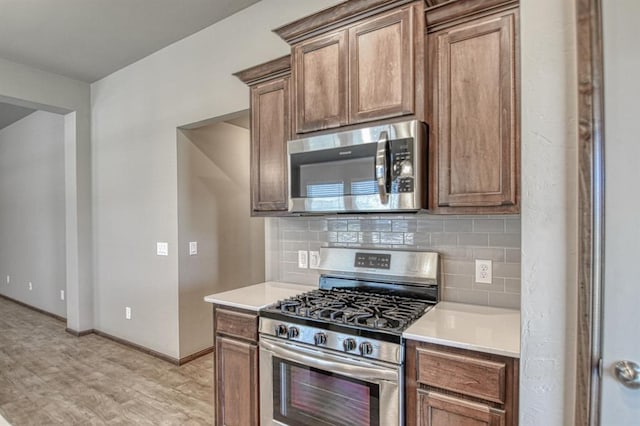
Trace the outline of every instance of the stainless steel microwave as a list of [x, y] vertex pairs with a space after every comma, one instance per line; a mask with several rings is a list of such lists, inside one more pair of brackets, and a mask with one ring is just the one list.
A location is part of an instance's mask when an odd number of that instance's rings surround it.
[[425, 124], [416, 120], [398, 122], [288, 141], [289, 199], [289, 211], [295, 213], [383, 212], [407, 212], [416, 211], [426, 207], [427, 169], [427, 133]]

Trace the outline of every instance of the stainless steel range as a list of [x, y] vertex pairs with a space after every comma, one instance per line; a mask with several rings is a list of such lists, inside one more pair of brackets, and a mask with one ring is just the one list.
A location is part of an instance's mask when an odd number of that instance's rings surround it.
[[437, 253], [336, 248], [322, 248], [320, 288], [279, 302], [260, 311], [260, 359], [261, 425], [313, 426], [317, 425], [380, 426], [403, 425], [403, 388], [404, 347], [401, 334], [407, 327], [438, 302], [439, 257]]

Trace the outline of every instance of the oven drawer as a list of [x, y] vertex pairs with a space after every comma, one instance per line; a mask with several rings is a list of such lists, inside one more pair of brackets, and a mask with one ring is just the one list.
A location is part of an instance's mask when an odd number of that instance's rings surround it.
[[217, 307], [215, 311], [215, 329], [217, 333], [249, 340], [256, 342], [258, 339], [258, 318], [256, 314], [248, 313], [243, 313]]
[[505, 404], [506, 376], [506, 363], [487, 360], [465, 355], [451, 353], [423, 348], [417, 348], [417, 381], [424, 385], [448, 390], [462, 394], [502, 404]]

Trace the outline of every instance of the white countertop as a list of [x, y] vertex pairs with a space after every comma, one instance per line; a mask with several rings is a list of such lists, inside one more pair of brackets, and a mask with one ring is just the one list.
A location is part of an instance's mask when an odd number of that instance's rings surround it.
[[286, 298], [315, 289], [317, 287], [305, 285], [271, 281], [210, 295], [203, 298], [206, 302], [255, 311]]
[[403, 334], [403, 338], [482, 352], [518, 358], [520, 357], [520, 310], [506, 309], [447, 302], [440, 302], [426, 314], [407, 329]]

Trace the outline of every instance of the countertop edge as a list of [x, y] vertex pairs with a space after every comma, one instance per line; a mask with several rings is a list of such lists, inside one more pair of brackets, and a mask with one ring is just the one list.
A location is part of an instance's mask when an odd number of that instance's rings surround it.
[[281, 299], [290, 297], [317, 288], [308, 285], [285, 282], [273, 281], [268, 281], [262, 283], [254, 284], [209, 295], [203, 297], [204, 302], [213, 304], [241, 309], [253, 312], [257, 312], [261, 309], [274, 303]]
[[484, 353], [520, 359], [520, 351], [514, 352], [511, 350], [484, 346], [477, 344], [445, 339], [438, 338], [408, 333], [403, 333], [403, 338], [406, 340], [411, 340], [420, 342], [438, 344], [443, 346], [452, 347]]

